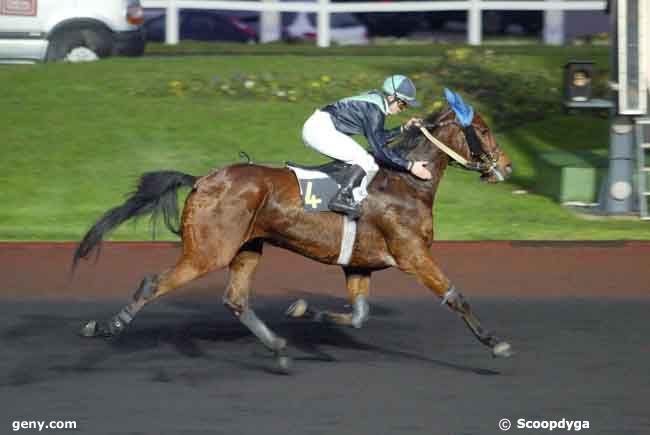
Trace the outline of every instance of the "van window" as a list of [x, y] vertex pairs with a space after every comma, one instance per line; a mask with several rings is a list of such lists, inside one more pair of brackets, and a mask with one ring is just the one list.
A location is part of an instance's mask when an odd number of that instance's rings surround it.
[[[360, 22], [353, 14], [349, 13], [335, 13], [330, 15], [330, 26], [333, 28], [340, 28], [360, 26]], [[317, 17], [316, 13], [309, 13], [308, 18], [311, 24], [315, 27], [317, 26]]]

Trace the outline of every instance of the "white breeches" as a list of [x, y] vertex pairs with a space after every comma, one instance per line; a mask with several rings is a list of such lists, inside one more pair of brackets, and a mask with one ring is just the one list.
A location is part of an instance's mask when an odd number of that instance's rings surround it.
[[374, 157], [353, 139], [349, 136], [336, 130], [329, 113], [317, 110], [308, 118], [303, 127], [302, 134], [302, 138], [306, 145], [322, 154], [346, 163], [359, 165], [367, 173], [359, 187], [354, 189], [353, 193], [356, 201], [362, 201], [367, 195], [367, 187], [376, 174], [379, 168], [375, 161]]

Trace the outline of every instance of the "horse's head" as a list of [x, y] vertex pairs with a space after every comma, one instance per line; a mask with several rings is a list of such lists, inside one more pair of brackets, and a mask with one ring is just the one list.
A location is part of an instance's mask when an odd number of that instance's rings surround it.
[[[471, 106], [465, 104], [459, 95], [445, 88], [445, 95], [450, 107], [438, 114], [433, 114], [425, 119], [425, 126], [435, 138], [464, 158], [469, 163], [464, 168], [479, 171], [482, 180], [493, 183], [503, 181], [512, 173], [512, 166], [511, 161], [498, 145], [495, 137], [479, 113], [476, 113]], [[418, 146], [419, 150], [414, 150], [418, 159], [434, 161], [443, 155], [441, 150], [427, 139], [421, 140], [423, 136], [418, 133], [416, 137], [411, 138], [426, 146]]]

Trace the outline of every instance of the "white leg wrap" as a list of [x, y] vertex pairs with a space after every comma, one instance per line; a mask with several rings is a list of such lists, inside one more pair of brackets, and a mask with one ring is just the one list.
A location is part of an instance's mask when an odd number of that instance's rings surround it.
[[458, 295], [458, 294], [454, 286], [452, 284], [442, 298], [441, 305], [444, 305], [451, 300], [455, 299]]
[[369, 305], [367, 301], [365, 296], [360, 295], [356, 298], [353, 306], [352, 321], [352, 325], [356, 328], [361, 328], [364, 322], [368, 319], [369, 315]]

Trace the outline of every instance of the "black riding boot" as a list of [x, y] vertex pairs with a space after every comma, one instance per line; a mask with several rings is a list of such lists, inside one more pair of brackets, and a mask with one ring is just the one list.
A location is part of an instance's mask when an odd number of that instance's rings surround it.
[[353, 165], [349, 170], [338, 192], [330, 201], [328, 205], [330, 210], [348, 215], [352, 219], [358, 219], [360, 215], [360, 204], [354, 200], [353, 189], [359, 186], [366, 175], [364, 169], [357, 165]]

